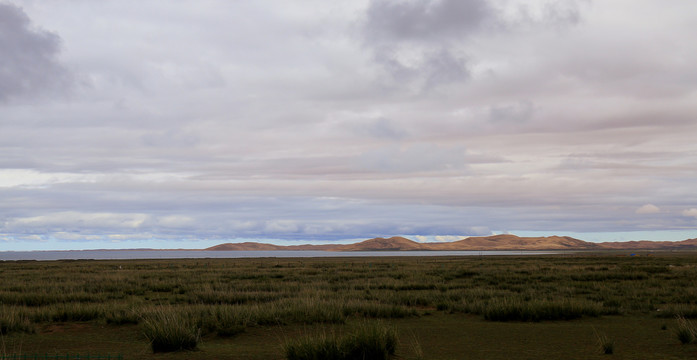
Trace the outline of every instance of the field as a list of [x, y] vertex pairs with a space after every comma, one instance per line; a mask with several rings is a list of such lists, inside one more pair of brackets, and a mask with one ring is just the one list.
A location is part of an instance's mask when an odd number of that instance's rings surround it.
[[0, 262], [0, 355], [21, 354], [96, 354], [123, 355], [123, 359], [285, 359], [293, 346], [357, 342], [362, 334], [383, 330], [394, 336], [393, 358], [400, 359], [606, 359], [694, 359], [697, 355], [692, 318], [697, 317], [697, 253], [663, 253], [632, 256], [610, 253], [542, 256], [355, 258], [223, 259]]

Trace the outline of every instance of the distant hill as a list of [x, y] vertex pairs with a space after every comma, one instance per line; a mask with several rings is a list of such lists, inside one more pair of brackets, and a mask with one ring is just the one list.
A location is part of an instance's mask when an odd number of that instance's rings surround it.
[[253, 242], [244, 242], [242, 243], [228, 243], [217, 245], [203, 250], [239, 251], [258, 251], [281, 250], [299, 250], [297, 251], [306, 250], [324, 251], [333, 250], [337, 245], [328, 244], [330, 245], [300, 245], [282, 246], [270, 244]]
[[358, 243], [346, 245], [339, 245], [331, 250], [338, 251], [403, 251], [426, 250], [433, 250], [425, 243], [420, 243], [401, 237], [393, 237], [389, 238], [376, 238], [363, 241]]
[[375, 238], [352, 244], [303, 245], [283, 246], [253, 242], [233, 243], [227, 243], [211, 247], [204, 250], [250, 251], [283, 250], [349, 251], [476, 251], [499, 250], [664, 250], [697, 249], [697, 239], [672, 242], [666, 241], [639, 241], [592, 243], [566, 236], [532, 237], [519, 237], [508, 233], [494, 236], [470, 237], [460, 240], [451, 242], [429, 243], [419, 243], [403, 237]]
[[691, 239], [680, 241], [670, 242], [672, 241], [638, 241], [616, 242], [607, 242], [598, 244], [604, 249], [615, 249], [656, 250], [668, 250], [691, 249], [697, 249], [697, 238], [695, 239]]
[[579, 250], [594, 249], [598, 249], [598, 244], [588, 242], [565, 236], [535, 237], [520, 237], [508, 234], [481, 237], [471, 237], [450, 243], [446, 243], [454, 250], [563, 250], [574, 249]]

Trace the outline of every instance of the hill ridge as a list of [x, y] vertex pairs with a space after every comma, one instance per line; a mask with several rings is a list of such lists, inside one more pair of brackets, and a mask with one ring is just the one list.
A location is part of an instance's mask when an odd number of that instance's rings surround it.
[[510, 234], [500, 234], [488, 236], [469, 237], [451, 242], [444, 242], [422, 243], [398, 236], [386, 238], [381, 237], [369, 239], [352, 244], [294, 245], [286, 246], [255, 242], [227, 243], [218, 245], [204, 249], [214, 251], [257, 251], [290, 250], [343, 251], [476, 251], [499, 250], [662, 250], [697, 249], [697, 238], [680, 241], [638, 241], [593, 243], [567, 236], [527, 237], [521, 237]]

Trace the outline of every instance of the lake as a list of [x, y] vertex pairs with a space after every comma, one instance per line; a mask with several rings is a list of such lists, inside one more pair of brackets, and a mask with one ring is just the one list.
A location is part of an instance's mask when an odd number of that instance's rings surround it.
[[84, 259], [105, 260], [128, 259], [148, 259], [213, 258], [292, 258], [315, 257], [378, 257], [401, 256], [480, 256], [503, 255], [539, 255], [559, 253], [566, 253], [558, 251], [373, 251], [359, 252], [305, 251], [216, 251], [194, 250], [82, 250], [78, 251], [14, 251], [0, 252], [0, 261], [35, 260], [43, 261], [54, 260], [79, 260]]

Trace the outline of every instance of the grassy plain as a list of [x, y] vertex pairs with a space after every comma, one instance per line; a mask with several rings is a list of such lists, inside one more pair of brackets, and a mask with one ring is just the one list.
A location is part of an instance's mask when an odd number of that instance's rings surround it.
[[[697, 344], [680, 342], [678, 314], [688, 319], [697, 317], [697, 253], [666, 253], [629, 257], [616, 253], [533, 256], [349, 258], [223, 259], [0, 262], [0, 354], [121, 354], [127, 359], [283, 359], [289, 344], [330, 337], [345, 337], [369, 324], [382, 323], [396, 332], [396, 359], [534, 359], [545, 358], [590, 359], [598, 358], [689, 359], [697, 358]], [[153, 344], [162, 333], [173, 334], [194, 351], [153, 352]], [[612, 343], [612, 355], [604, 354], [602, 341]]]

